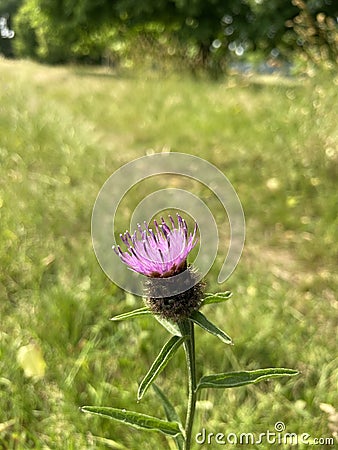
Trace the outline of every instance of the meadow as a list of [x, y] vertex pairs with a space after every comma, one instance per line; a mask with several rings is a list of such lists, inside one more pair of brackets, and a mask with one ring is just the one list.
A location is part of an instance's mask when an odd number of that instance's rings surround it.
[[[325, 74], [287, 78], [231, 75], [217, 82], [184, 74], [145, 72], [114, 73], [103, 69], [72, 67], [49, 67], [25, 61], [0, 61], [0, 449], [107, 449], [128, 450], [173, 449], [173, 443], [160, 434], [141, 432], [114, 422], [80, 413], [80, 405], [107, 405], [165, 416], [152, 389], [139, 404], [136, 400], [137, 386], [169, 335], [151, 316], [115, 324], [107, 320], [112, 316], [142, 306], [142, 300], [122, 291], [103, 274], [92, 249], [90, 223], [94, 201], [103, 183], [118, 167], [140, 156], [164, 151], [183, 152], [205, 158], [224, 172], [240, 196], [246, 219], [246, 244], [239, 264], [229, 280], [220, 287], [216, 281], [218, 259], [206, 279], [208, 292], [232, 290], [233, 298], [223, 304], [207, 306], [206, 315], [235, 339], [233, 348], [197, 330], [197, 364], [200, 374], [278, 366], [299, 369], [299, 376], [231, 390], [203, 390], [199, 400], [194, 432], [253, 433], [273, 432], [275, 422], [283, 421], [287, 432], [329, 438], [338, 433], [337, 404], [338, 372], [337, 347], [338, 314], [337, 291], [337, 189], [338, 129], [337, 124], [338, 78]], [[156, 381], [184, 415], [185, 379], [184, 355], [182, 350]], [[186, 180], [154, 179], [143, 191], [174, 182], [204, 198], [204, 188]], [[141, 194], [138, 190], [123, 207], [120, 217], [121, 232]], [[220, 228], [224, 219], [211, 199], [210, 204]], [[39, 377], [28, 376], [28, 365], [41, 372]], [[221, 448], [215, 442], [194, 448]], [[252, 449], [271, 448], [270, 444], [250, 445]], [[27, 359], [22, 358], [28, 344], [32, 350]], [[239, 444], [226, 444], [230, 448], [244, 448]], [[334, 448], [324, 443], [314, 448]], [[280, 448], [296, 448], [287, 443]], [[301, 443], [297, 449], [309, 448]]]

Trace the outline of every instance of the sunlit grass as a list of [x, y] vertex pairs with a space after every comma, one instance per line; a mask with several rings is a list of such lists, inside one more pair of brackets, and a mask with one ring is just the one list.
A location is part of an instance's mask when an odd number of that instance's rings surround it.
[[[224, 286], [216, 285], [218, 260], [208, 277], [208, 290], [232, 289], [234, 298], [223, 305], [208, 306], [208, 316], [234, 338], [235, 347], [226, 348], [213, 337], [197, 332], [198, 374], [273, 366], [297, 368], [303, 373], [296, 379], [227, 391], [203, 391], [195, 428], [196, 433], [204, 427], [210, 432], [273, 432], [275, 422], [283, 420], [289, 432], [308, 433], [314, 437], [331, 436], [327, 414], [320, 409], [321, 402], [336, 405], [338, 375], [336, 350], [337, 328], [336, 274], [337, 236], [337, 204], [336, 195], [338, 134], [335, 107], [338, 100], [337, 80], [324, 78], [267, 82], [256, 78], [228, 78], [218, 83], [181, 76], [160, 77], [153, 74], [121, 75], [75, 68], [50, 68], [26, 62], [8, 62], [0, 59], [0, 241], [0, 319], [0, 449], [44, 448], [73, 449], [87, 448], [170, 449], [163, 436], [141, 433], [105, 420], [86, 417], [77, 408], [85, 404], [109, 405], [161, 415], [158, 402], [151, 390], [140, 404], [136, 403], [137, 385], [166, 339], [166, 333], [151, 317], [115, 324], [108, 321], [110, 316], [142, 305], [141, 301], [123, 293], [104, 276], [93, 254], [90, 235], [91, 210], [100, 187], [114, 170], [137, 157], [161, 151], [185, 152], [206, 158], [222, 170], [236, 189], [244, 208], [247, 226], [246, 246], [238, 268]], [[182, 351], [158, 379], [180, 412], [184, 414], [185, 378]], [[41, 349], [46, 365], [45, 375], [40, 379], [27, 378], [16, 359], [18, 350], [30, 343]], [[139, 192], [125, 204], [121, 217], [121, 228], [127, 222], [128, 212], [137, 204]], [[175, 181], [175, 187], [190, 188], [202, 197], [208, 195], [202, 187], [186, 181]], [[213, 197], [207, 199], [220, 227], [224, 218]], [[166, 179], [145, 184], [145, 192], [171, 183]], [[207, 448], [220, 448], [215, 443]]]

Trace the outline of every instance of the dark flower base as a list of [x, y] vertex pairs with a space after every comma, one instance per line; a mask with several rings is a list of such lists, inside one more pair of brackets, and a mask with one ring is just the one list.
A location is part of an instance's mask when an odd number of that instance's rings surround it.
[[[146, 295], [145, 302], [147, 306], [151, 309], [153, 313], [170, 320], [177, 322], [190, 316], [192, 312], [200, 308], [203, 296], [204, 282], [198, 281], [199, 277], [194, 268], [189, 267], [178, 276], [163, 278], [148, 278], [145, 284], [145, 291]], [[174, 291], [180, 293], [172, 295]]]

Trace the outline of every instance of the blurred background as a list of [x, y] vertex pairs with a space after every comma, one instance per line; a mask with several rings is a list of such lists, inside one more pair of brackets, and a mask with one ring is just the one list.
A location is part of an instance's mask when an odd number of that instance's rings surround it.
[[[121, 407], [164, 417], [154, 393], [150, 390], [140, 404], [136, 402], [137, 386], [169, 335], [153, 318], [142, 318], [115, 324], [107, 320], [114, 315], [142, 306], [142, 300], [120, 290], [105, 277], [92, 251], [90, 230], [91, 212], [100, 187], [116, 169], [138, 157], [159, 152], [184, 152], [205, 158], [224, 172], [238, 193], [246, 216], [247, 238], [241, 261], [229, 280], [221, 286], [216, 283], [222, 257], [217, 258], [206, 280], [208, 291], [233, 290], [234, 296], [226, 304], [205, 306], [204, 313], [235, 340], [232, 348], [197, 330], [197, 354], [198, 374], [278, 366], [299, 369], [300, 377], [224, 391], [202, 390], [195, 425], [195, 434], [205, 427], [208, 432], [239, 433], [274, 431], [275, 422], [284, 421], [287, 433], [309, 433], [312, 438], [335, 439], [335, 444], [323, 440], [320, 449], [337, 446], [338, 420], [337, 390], [338, 386], [337, 343], [338, 322], [337, 285], [337, 175], [338, 149], [337, 2], [329, 0], [166, 1], [100, 0], [0, 0], [0, 309], [0, 449], [173, 449], [173, 443], [160, 434], [148, 434], [102, 419], [85, 416], [77, 409], [84, 404]], [[144, 194], [166, 186], [189, 190], [208, 204], [220, 229], [221, 242], [225, 252], [229, 229], [218, 203], [206, 187], [178, 176], [150, 180], [121, 203], [118, 226], [123, 232], [132, 212]], [[184, 354], [180, 351], [157, 380], [183, 417], [185, 405]], [[215, 442], [206, 448], [219, 448]]]
[[214, 0], [210, 1], [196, 0], [147, 1], [139, 2], [131, 0], [96, 0], [0, 0], [1, 30], [0, 50], [5, 56], [29, 58], [48, 63], [78, 63], [101, 64], [113, 67], [128, 67], [147, 62], [153, 67], [172, 65], [176, 68], [184, 66], [193, 70], [206, 69], [215, 75], [222, 73], [231, 65], [249, 69], [256, 61], [262, 70], [272, 71], [282, 67], [287, 71], [295, 55], [302, 60], [329, 65], [337, 61], [337, 22], [338, 6], [334, 0], [270, 0]]

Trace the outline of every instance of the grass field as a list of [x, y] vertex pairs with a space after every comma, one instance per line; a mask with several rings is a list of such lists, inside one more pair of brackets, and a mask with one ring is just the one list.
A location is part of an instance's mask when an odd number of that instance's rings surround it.
[[[126, 294], [107, 279], [97, 262], [91, 246], [90, 225], [92, 207], [101, 185], [120, 165], [146, 154], [163, 151], [184, 152], [205, 158], [225, 172], [241, 199], [247, 223], [246, 245], [237, 269], [223, 287], [216, 284], [217, 262], [207, 278], [207, 291], [233, 290], [232, 301], [208, 307], [207, 316], [235, 339], [232, 349], [211, 336], [197, 330], [197, 361], [199, 374], [277, 366], [301, 370], [299, 377], [225, 391], [203, 390], [199, 403], [194, 432], [251, 433], [273, 432], [276, 421], [285, 422], [287, 432], [329, 438], [338, 427], [332, 408], [337, 408], [338, 369], [337, 350], [338, 311], [337, 294], [337, 245], [338, 78], [323, 77], [288, 79], [231, 76], [219, 82], [179, 75], [112, 74], [92, 69], [48, 67], [26, 62], [0, 60], [0, 301], [0, 449], [115, 449], [144, 450], [175, 448], [163, 435], [143, 432], [79, 412], [79, 406], [96, 404], [126, 408], [165, 417], [152, 390], [139, 405], [136, 401], [137, 386], [168, 335], [152, 317], [114, 324], [107, 318], [142, 305], [142, 300]], [[183, 416], [185, 393], [184, 353], [180, 352], [157, 380]], [[27, 377], [28, 363], [22, 356], [30, 343], [30, 359], [46, 371], [40, 378]], [[121, 228], [138, 200], [136, 193], [121, 215]], [[202, 196], [199, 186], [175, 179], [175, 187], [183, 186]], [[249, 446], [253, 449], [272, 448], [268, 443]], [[215, 443], [194, 448], [221, 448]], [[210, 201], [220, 226], [222, 218]], [[245, 448], [239, 444], [226, 446], [230, 448]], [[312, 448], [334, 448], [323, 444]]]

